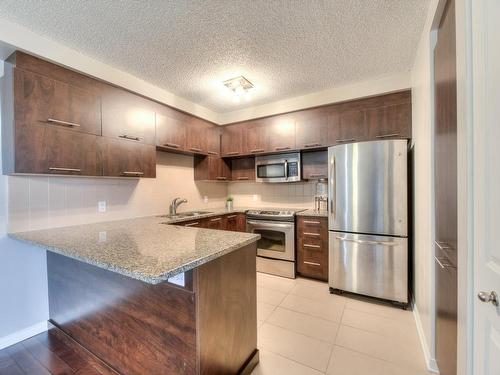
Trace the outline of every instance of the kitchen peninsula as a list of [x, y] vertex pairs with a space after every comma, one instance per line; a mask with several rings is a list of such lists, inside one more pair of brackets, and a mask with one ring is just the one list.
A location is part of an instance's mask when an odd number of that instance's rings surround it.
[[256, 243], [258, 235], [170, 225], [161, 216], [140, 218], [10, 234], [14, 238], [47, 249], [47, 259], [50, 321], [119, 373], [136, 374], [222, 374], [249, 373], [258, 361], [256, 302]]

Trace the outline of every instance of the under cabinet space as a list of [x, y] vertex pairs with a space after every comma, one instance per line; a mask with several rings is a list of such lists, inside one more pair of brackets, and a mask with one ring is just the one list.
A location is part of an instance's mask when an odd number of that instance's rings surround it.
[[124, 139], [140, 143], [155, 145], [155, 113], [153, 103], [139, 96], [117, 88], [107, 88], [102, 99], [102, 135], [104, 136]]
[[16, 124], [21, 125], [38, 125], [43, 124], [75, 131], [99, 135], [101, 134], [101, 101], [100, 97], [77, 87], [34, 73], [18, 69], [14, 69], [15, 82], [14, 86], [16, 115]]
[[302, 178], [305, 180], [324, 179], [328, 178], [328, 150], [323, 151], [303, 152], [301, 156], [302, 166]]
[[255, 157], [247, 157], [245, 158], [239, 158], [231, 160], [231, 181], [255, 181]]
[[152, 178], [156, 177], [156, 153], [155, 146], [142, 144], [137, 142], [105, 137], [99, 139], [100, 152], [102, 163], [103, 176], [122, 177], [148, 177]]

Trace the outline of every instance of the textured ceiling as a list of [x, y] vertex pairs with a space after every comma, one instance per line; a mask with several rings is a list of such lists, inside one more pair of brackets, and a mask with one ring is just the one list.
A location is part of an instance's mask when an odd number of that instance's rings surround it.
[[[90, 56], [135, 75], [175, 94], [219, 112], [225, 112], [327, 89], [353, 82], [409, 71], [425, 18], [428, 0], [188, 0], [121, 1], [117, 0], [0, 0], [0, 17], [17, 23]], [[257, 86], [251, 101], [238, 104], [233, 103], [221, 84], [224, 80], [242, 74]]]

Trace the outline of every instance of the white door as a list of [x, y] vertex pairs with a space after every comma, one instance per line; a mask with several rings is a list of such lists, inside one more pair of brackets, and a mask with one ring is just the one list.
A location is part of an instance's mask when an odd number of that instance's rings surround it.
[[474, 216], [473, 243], [474, 283], [474, 328], [473, 359], [474, 375], [500, 375], [500, 309], [493, 293], [500, 294], [500, 21], [500, 0], [471, 1], [472, 7], [473, 109], [473, 146], [472, 177]]

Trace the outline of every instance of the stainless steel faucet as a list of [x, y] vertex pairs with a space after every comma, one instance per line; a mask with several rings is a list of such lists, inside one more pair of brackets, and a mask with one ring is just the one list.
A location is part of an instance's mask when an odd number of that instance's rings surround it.
[[170, 216], [176, 216], [177, 214], [177, 209], [180, 204], [189, 202], [186, 200], [188, 199], [182, 199], [179, 197], [175, 198], [174, 198], [170, 205], [169, 212]]

